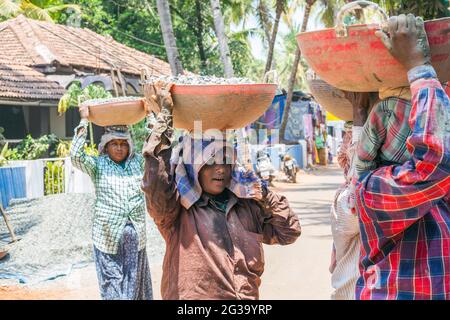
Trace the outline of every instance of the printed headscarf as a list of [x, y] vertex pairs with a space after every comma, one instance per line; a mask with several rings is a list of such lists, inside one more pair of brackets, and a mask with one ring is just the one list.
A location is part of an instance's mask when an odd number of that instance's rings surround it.
[[177, 187], [181, 199], [181, 203], [187, 210], [200, 199], [202, 192], [198, 176], [200, 171], [203, 166], [213, 159], [215, 159], [215, 163], [222, 163], [231, 164], [231, 181], [228, 189], [232, 192], [239, 198], [251, 198], [255, 195], [254, 184], [258, 179], [253, 171], [247, 171], [237, 163], [237, 153], [235, 148], [228, 142], [224, 139], [217, 139], [203, 136], [195, 138], [188, 134], [180, 138], [180, 143], [174, 148], [171, 161], [172, 167], [172, 174], [174, 174]]

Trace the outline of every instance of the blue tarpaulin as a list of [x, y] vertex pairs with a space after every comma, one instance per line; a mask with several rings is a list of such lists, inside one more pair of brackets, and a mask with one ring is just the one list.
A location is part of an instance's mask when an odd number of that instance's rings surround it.
[[0, 197], [1, 203], [4, 208], [7, 208], [11, 199], [22, 198], [26, 198], [26, 186], [25, 171], [25, 167], [0, 167]]

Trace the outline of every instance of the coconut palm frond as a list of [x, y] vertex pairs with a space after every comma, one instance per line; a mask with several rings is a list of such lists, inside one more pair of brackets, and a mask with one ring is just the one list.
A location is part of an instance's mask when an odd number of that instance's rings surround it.
[[8, 17], [15, 16], [20, 13], [20, 5], [17, 1], [11, 0], [0, 0], [0, 16], [4, 17]]
[[52, 18], [47, 10], [36, 5], [29, 1], [22, 1], [20, 4], [20, 8], [23, 13], [28, 17], [32, 19], [50, 22], [54, 22]]
[[61, 5], [49, 7], [44, 9], [45, 10], [49, 13], [56, 13], [61, 12], [68, 9], [71, 9], [76, 12], [81, 12], [81, 9], [79, 5], [71, 4], [64, 4], [66, 5]]
[[232, 33], [230, 36], [230, 38], [238, 39], [242, 39], [246, 41], [248, 40], [248, 37], [258, 36], [263, 37], [265, 32], [258, 28], [248, 28], [246, 29], [240, 30]]
[[268, 1], [266, 0], [259, 0], [255, 9], [254, 9], [257, 22], [259, 27], [263, 30], [264, 30], [264, 36], [262, 40], [265, 41], [270, 42], [271, 32], [273, 25], [272, 21], [273, 19], [269, 6], [266, 2]]

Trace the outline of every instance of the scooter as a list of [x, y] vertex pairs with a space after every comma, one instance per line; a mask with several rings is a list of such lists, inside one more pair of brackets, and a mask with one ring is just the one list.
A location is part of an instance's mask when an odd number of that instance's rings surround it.
[[296, 160], [288, 154], [281, 154], [280, 156], [281, 164], [281, 168], [288, 179], [288, 181], [291, 181], [292, 183], [296, 183], [297, 181], [296, 177], [299, 170]]
[[269, 156], [266, 152], [262, 151], [259, 151], [257, 155], [256, 173], [262, 180], [267, 181], [269, 186], [274, 186], [272, 182], [275, 178], [275, 170], [271, 160]]

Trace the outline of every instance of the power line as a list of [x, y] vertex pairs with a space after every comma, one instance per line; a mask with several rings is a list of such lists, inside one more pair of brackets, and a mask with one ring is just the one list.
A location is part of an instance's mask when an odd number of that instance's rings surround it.
[[126, 33], [119, 30], [115, 28], [111, 28], [115, 31], [133, 39], [139, 41], [143, 43], [149, 44], [155, 46], [162, 47], [160, 48], [165, 48], [165, 46], [160, 44], [155, 43], [145, 40], [142, 39], [132, 35]]

